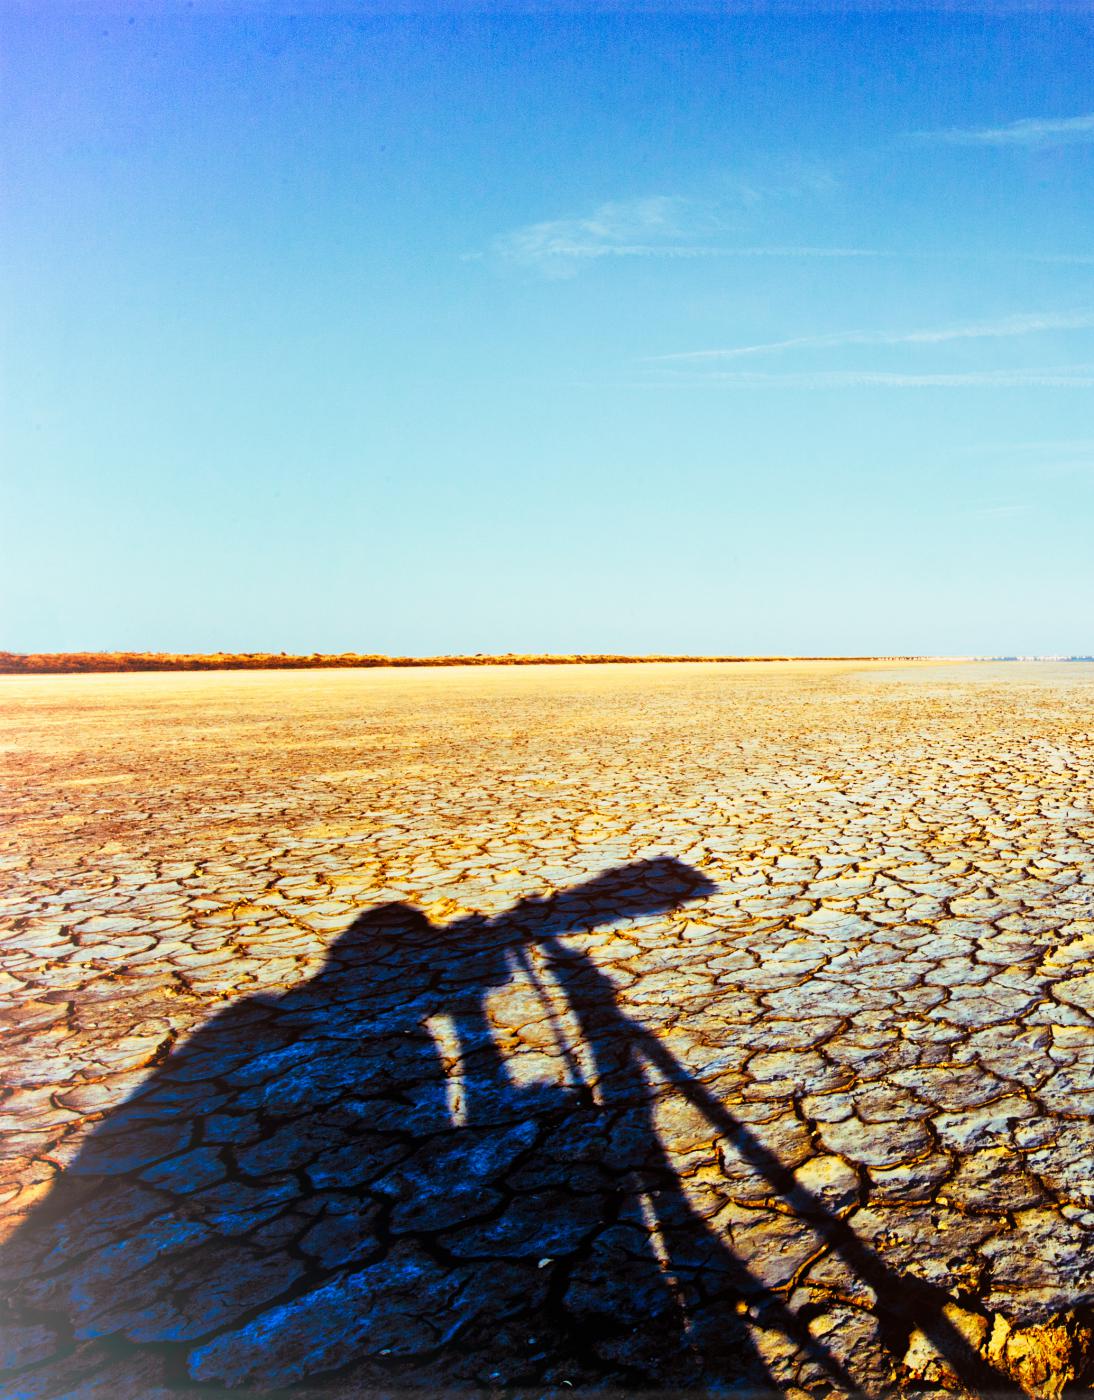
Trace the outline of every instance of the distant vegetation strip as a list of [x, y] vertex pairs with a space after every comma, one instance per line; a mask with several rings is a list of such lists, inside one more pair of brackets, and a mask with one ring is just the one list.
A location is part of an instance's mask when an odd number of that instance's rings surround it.
[[405, 657], [353, 653], [298, 655], [262, 653], [234, 654], [223, 653], [201, 654], [137, 653], [132, 652], [24, 654], [0, 652], [0, 674], [42, 674], [233, 670], [285, 670], [351, 668], [396, 668], [500, 665], [504, 666], [662, 663], [728, 663], [795, 660], [814, 661], [915, 660], [919, 657], [829, 657], [587, 654], [518, 654]]

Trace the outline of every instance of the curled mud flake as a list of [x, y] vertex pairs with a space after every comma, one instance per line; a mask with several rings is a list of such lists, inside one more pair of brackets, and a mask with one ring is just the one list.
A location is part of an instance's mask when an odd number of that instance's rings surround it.
[[1001, 1315], [996, 1315], [986, 1350], [987, 1357], [1003, 1376], [1007, 1376], [1034, 1400], [1058, 1400], [1070, 1383], [1088, 1378], [1094, 1354], [1094, 1327], [1089, 1314], [1072, 1312], [1062, 1314], [1032, 1326], [1015, 1328]]

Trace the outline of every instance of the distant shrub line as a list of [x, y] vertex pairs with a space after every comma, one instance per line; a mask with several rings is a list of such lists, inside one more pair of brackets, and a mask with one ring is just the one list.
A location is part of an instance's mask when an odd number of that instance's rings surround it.
[[664, 663], [728, 663], [789, 660], [816, 661], [912, 660], [916, 657], [825, 657], [589, 654], [524, 654], [399, 657], [356, 653], [296, 655], [261, 653], [231, 654], [184, 654], [129, 652], [21, 654], [0, 651], [0, 674], [51, 674], [169, 671], [330, 669], [335, 668], [400, 668], [499, 665], [505, 666]]

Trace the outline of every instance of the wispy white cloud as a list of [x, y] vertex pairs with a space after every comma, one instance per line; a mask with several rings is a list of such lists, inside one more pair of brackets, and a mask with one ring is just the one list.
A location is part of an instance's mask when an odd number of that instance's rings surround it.
[[601, 257], [674, 256], [682, 245], [689, 254], [695, 250], [686, 239], [695, 222], [695, 213], [683, 199], [671, 196], [653, 196], [641, 199], [604, 203], [586, 217], [551, 220], [524, 225], [494, 240], [491, 251], [502, 260], [527, 267], [555, 276], [573, 276], [582, 261]]
[[727, 348], [672, 353], [648, 358], [652, 361], [698, 362], [729, 359], [787, 350], [829, 348], [851, 345], [932, 345], [968, 339], [1013, 337], [1051, 331], [1094, 328], [1094, 312], [1019, 314], [994, 320], [903, 332], [881, 331], [850, 331], [798, 337]]
[[603, 203], [587, 217], [558, 219], [525, 225], [496, 238], [489, 249], [498, 260], [531, 269], [551, 277], [573, 277], [584, 263], [604, 258], [651, 258], [684, 259], [738, 257], [837, 258], [880, 256], [877, 250], [848, 247], [818, 247], [802, 245], [740, 246], [710, 241], [725, 232], [725, 224], [714, 205], [675, 196], [652, 196], [641, 199]]
[[963, 388], [970, 387], [1003, 388], [1049, 387], [1054, 388], [1094, 388], [1094, 364], [1041, 368], [1003, 369], [949, 373], [911, 373], [865, 370], [843, 370], [810, 372], [712, 371], [703, 373], [669, 372], [658, 382], [665, 384], [754, 388], [771, 387], [818, 388], [884, 387], [898, 389], [923, 388]]
[[1032, 148], [1065, 144], [1088, 143], [1094, 141], [1094, 113], [1063, 118], [1027, 118], [996, 127], [972, 128], [953, 128], [915, 133], [915, 139], [972, 146], [1015, 147]]

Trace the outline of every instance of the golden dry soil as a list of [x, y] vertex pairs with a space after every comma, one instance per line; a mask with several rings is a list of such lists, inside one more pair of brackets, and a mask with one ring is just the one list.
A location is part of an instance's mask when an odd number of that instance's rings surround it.
[[129, 1397], [288, 1387], [348, 1396], [413, 1388], [898, 1394], [930, 1387], [1053, 1395], [1088, 1366], [1094, 1298], [1094, 747], [1094, 666], [873, 666], [836, 663], [21, 677], [0, 683], [0, 736], [9, 778], [3, 872], [2, 1335], [7, 1395]]

